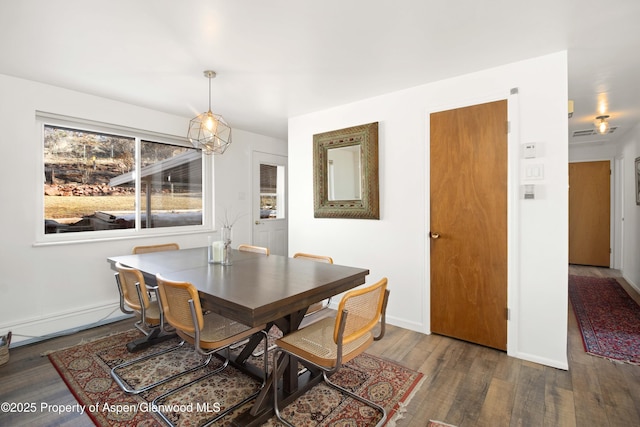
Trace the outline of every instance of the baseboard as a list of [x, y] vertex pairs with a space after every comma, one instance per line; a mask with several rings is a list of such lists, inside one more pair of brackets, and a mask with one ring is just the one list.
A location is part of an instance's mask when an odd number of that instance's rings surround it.
[[[386, 320], [387, 324], [400, 327], [417, 332], [425, 333], [425, 326], [421, 323], [409, 321], [405, 319], [387, 315]], [[332, 299], [332, 300], [328, 307], [332, 309], [337, 310], [340, 301], [337, 302]]]
[[569, 368], [567, 360], [561, 361], [541, 357], [534, 355], [518, 352], [513, 353], [508, 353], [509, 356], [520, 359], [532, 362], [551, 367], [564, 370], [568, 370]]
[[88, 307], [65, 312], [50, 314], [38, 318], [24, 319], [20, 321], [0, 325], [0, 331], [12, 331], [12, 338], [11, 347], [15, 347], [25, 345], [59, 336], [68, 335], [83, 330], [121, 320], [130, 316], [123, 314], [119, 308], [119, 303], [116, 302]]
[[623, 279], [637, 292], [640, 294], [640, 287], [631, 280], [630, 279], [627, 275], [624, 274], [624, 271], [622, 274]]
[[424, 325], [416, 322], [409, 321], [405, 319], [386, 315], [386, 322], [391, 325], [396, 326], [417, 332], [424, 333]]

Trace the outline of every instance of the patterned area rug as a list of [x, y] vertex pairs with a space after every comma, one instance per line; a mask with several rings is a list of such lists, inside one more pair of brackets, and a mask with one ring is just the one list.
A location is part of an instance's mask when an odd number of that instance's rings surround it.
[[428, 427], [455, 427], [454, 425], [448, 424], [438, 421], [430, 420], [427, 426]]
[[[129, 395], [123, 392], [110, 376], [110, 369], [121, 362], [177, 344], [177, 340], [170, 340], [146, 350], [132, 354], [127, 352], [124, 344], [142, 336], [136, 329], [49, 354], [49, 358], [79, 402], [98, 426], [161, 426], [166, 425], [153, 410], [151, 403], [155, 397], [192, 379], [201, 377], [219, 366], [219, 361], [214, 358], [209, 366], [137, 395]], [[421, 384], [423, 375], [381, 358], [363, 354], [347, 364], [332, 377], [336, 383], [365, 396], [386, 408], [389, 415], [388, 427], [393, 425]], [[220, 410], [232, 405], [253, 392], [260, 386], [259, 382], [231, 367], [227, 367], [224, 371], [201, 381], [157, 405], [173, 423], [183, 426], [193, 426], [213, 418]], [[360, 426], [375, 425], [378, 416], [375, 411], [322, 384], [313, 388], [283, 411], [285, 418], [300, 426]], [[186, 344], [183, 348], [153, 358], [146, 362], [120, 372], [130, 386], [136, 386], [200, 363], [202, 359], [196, 355], [192, 347]], [[224, 426], [232, 419], [249, 409], [250, 402], [215, 424]], [[250, 363], [260, 364], [262, 358], [251, 358]], [[271, 420], [264, 425], [279, 425]]]
[[627, 293], [615, 279], [577, 276], [569, 275], [569, 296], [581, 331], [586, 353], [614, 360], [636, 364], [640, 364], [640, 307]]

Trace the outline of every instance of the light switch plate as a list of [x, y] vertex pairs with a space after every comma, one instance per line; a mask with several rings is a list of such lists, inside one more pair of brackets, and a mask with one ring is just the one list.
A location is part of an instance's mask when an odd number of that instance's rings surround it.
[[527, 164], [524, 169], [525, 169], [524, 180], [540, 180], [544, 179], [544, 164]]

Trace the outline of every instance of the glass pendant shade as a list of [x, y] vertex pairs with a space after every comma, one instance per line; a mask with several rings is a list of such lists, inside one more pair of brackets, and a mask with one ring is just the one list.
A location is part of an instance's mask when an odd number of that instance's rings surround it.
[[195, 148], [200, 149], [206, 154], [223, 154], [224, 152], [231, 143], [231, 129], [222, 116], [213, 113], [209, 110], [208, 112], [199, 115], [191, 120], [189, 125], [188, 138]]
[[188, 138], [195, 148], [200, 149], [206, 154], [223, 154], [227, 148], [231, 143], [231, 129], [222, 116], [211, 112], [211, 79], [217, 75], [212, 71], [205, 71], [204, 74], [209, 80], [209, 107], [208, 111], [197, 116], [190, 121], [188, 134]]

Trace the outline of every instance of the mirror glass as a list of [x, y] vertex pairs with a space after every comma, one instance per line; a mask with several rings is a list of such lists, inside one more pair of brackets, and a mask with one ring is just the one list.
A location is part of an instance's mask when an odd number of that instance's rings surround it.
[[334, 218], [379, 219], [378, 146], [378, 122], [366, 124], [313, 135], [314, 211], [314, 218]]
[[361, 145], [352, 145], [343, 147], [329, 149], [327, 153], [328, 165], [328, 200], [361, 200]]

